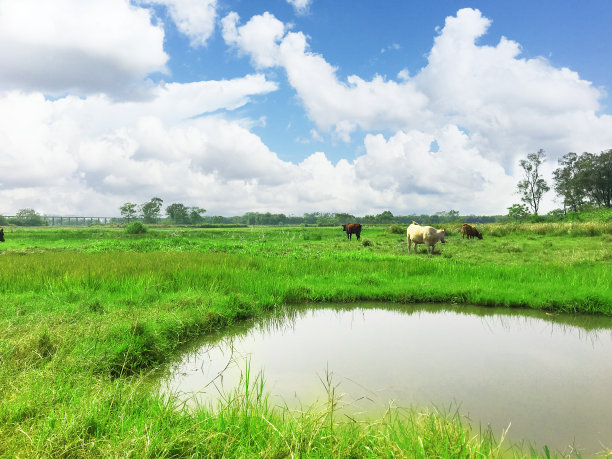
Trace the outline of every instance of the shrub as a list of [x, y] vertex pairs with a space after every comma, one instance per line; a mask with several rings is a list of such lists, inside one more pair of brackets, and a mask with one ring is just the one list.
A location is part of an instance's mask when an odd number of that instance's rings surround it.
[[139, 221], [136, 221], [126, 225], [125, 229], [128, 234], [142, 234], [147, 232], [147, 228], [143, 223]]
[[388, 227], [387, 226], [387, 231], [392, 234], [404, 234], [405, 230], [406, 232], [406, 227], [399, 224], [393, 224]]

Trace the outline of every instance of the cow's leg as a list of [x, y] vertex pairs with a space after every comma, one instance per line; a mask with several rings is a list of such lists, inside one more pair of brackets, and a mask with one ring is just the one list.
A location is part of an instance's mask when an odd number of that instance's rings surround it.
[[356, 233], [357, 240], [360, 240], [360, 233]]

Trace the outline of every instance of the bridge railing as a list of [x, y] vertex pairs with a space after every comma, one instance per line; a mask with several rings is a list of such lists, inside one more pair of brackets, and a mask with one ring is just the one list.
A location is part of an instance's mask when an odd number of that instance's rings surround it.
[[[67, 216], [43, 215], [39, 217], [46, 221], [48, 226], [83, 226], [95, 224], [105, 224], [113, 222], [121, 223], [125, 220], [120, 217], [107, 217], [85, 216]], [[12, 215], [0, 215], [0, 220], [4, 219], [9, 221], [19, 217]]]

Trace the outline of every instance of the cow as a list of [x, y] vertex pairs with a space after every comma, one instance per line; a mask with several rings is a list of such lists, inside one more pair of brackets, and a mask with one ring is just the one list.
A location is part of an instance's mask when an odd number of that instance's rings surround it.
[[4, 233], [4, 229], [2, 228], [0, 228], [0, 242], [5, 242]]
[[411, 250], [412, 243], [414, 243], [415, 254], [416, 253], [418, 244], [425, 244], [429, 253], [433, 253], [433, 251], [437, 242], [446, 243], [445, 238], [445, 230], [443, 229], [438, 230], [430, 226], [421, 226], [413, 222], [407, 229], [407, 238], [409, 253]]
[[473, 226], [468, 224], [463, 223], [461, 232], [462, 234], [462, 238], [465, 238], [466, 234], [468, 239], [475, 237], [479, 239], [483, 239], [483, 238], [482, 234]]
[[347, 237], [350, 241], [352, 238], [352, 234], [356, 234], [357, 240], [360, 240], [360, 235], [362, 227], [361, 224], [357, 223], [347, 223], [349, 224], [342, 225], [343, 231], [347, 232]]

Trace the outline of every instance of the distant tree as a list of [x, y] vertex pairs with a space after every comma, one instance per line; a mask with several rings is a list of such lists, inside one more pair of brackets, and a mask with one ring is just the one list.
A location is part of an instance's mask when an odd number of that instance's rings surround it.
[[163, 201], [161, 198], [155, 197], [148, 202], [140, 206], [143, 217], [145, 223], [154, 223], [158, 220]]
[[439, 217], [439, 222], [446, 221], [453, 221], [459, 219], [460, 215], [459, 211], [454, 210], [451, 210], [447, 211], [443, 211], [437, 212], [433, 215]]
[[536, 153], [529, 153], [526, 159], [521, 160], [519, 163], [524, 172], [524, 179], [517, 184], [518, 192], [521, 196], [521, 200], [530, 207], [535, 215], [537, 216], [541, 199], [544, 193], [550, 189], [546, 182], [540, 175], [540, 167], [545, 160], [545, 154], [542, 148]]
[[335, 213], [335, 217], [338, 221], [341, 224], [345, 224], [347, 223], [354, 222], [357, 220], [355, 216], [351, 214], [347, 213]]
[[137, 204], [128, 202], [126, 203], [120, 207], [120, 210], [122, 217], [126, 219], [128, 223], [132, 219], [136, 217], [137, 213]]
[[47, 224], [47, 221], [42, 217], [33, 209], [29, 208], [24, 208], [26, 209], [21, 209], [17, 212], [13, 221], [16, 225], [27, 226], [43, 226]]
[[175, 223], [180, 224], [184, 224], [189, 222], [189, 213], [188, 209], [184, 204], [178, 203], [174, 203], [166, 207], [166, 213]]
[[513, 220], [522, 220], [529, 215], [529, 209], [523, 204], [514, 204], [508, 208], [508, 217]]
[[188, 209], [190, 222], [194, 224], [201, 223], [203, 220], [202, 214], [206, 212], [207, 211], [203, 208], [197, 207], [189, 207]]
[[380, 223], [385, 224], [393, 222], [394, 215], [389, 211], [387, 210], [379, 214], [375, 217], [377, 223]]
[[584, 184], [584, 174], [582, 174], [580, 166], [581, 162], [576, 153], [570, 152], [557, 161], [561, 167], [557, 169], [553, 172], [554, 190], [563, 200], [564, 209], [568, 208], [572, 211], [576, 212], [584, 202], [586, 195]]
[[612, 149], [598, 154], [584, 153], [579, 157], [578, 166], [580, 169], [581, 181], [588, 199], [597, 206], [610, 208], [612, 205]]

